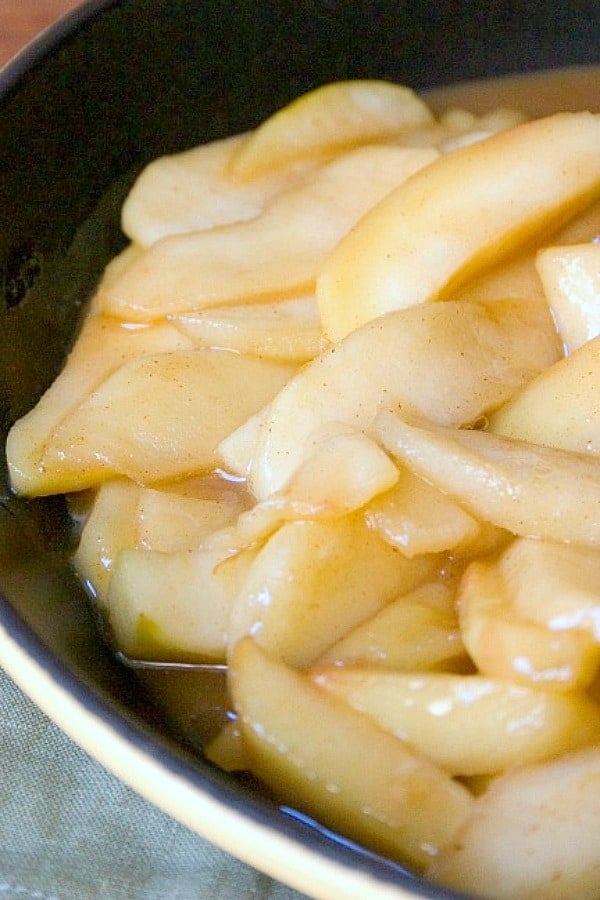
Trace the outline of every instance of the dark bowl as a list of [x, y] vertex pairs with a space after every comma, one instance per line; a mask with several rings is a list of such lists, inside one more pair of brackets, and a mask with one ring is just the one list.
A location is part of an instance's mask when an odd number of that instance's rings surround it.
[[[425, 89], [463, 80], [557, 67], [596, 64], [600, 61], [600, 5], [594, 0], [556, 4], [550, 0], [481, 3], [456, 0], [261, 0], [90, 0], [29, 47], [0, 75], [0, 424], [3, 441], [10, 425], [33, 405], [59, 370], [86, 301], [106, 262], [125, 244], [119, 228], [119, 207], [136, 173], [151, 158], [249, 128], [299, 93], [335, 78], [382, 77]], [[452, 897], [419, 881], [387, 861], [341, 841], [275, 805], [253, 787], [223, 773], [202, 759], [155, 705], [147, 687], [120, 665], [99, 639], [95, 619], [69, 564], [74, 532], [62, 497], [31, 501], [11, 497], [3, 457], [0, 494], [0, 662], [35, 701], [93, 755], [155, 803], [224, 848], [310, 894], [325, 897], [362, 896]]]

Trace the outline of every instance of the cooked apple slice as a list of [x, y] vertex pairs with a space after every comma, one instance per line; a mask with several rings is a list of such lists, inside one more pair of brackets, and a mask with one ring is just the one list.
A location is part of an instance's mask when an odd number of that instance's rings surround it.
[[563, 544], [522, 538], [514, 542], [502, 556], [498, 563], [511, 603], [519, 613], [527, 618], [545, 625], [552, 631], [562, 631], [572, 629], [585, 629], [600, 645], [600, 551]]
[[170, 552], [195, 548], [211, 533], [233, 524], [239, 515], [247, 506], [247, 498], [232, 491], [225, 492], [218, 498], [188, 495], [172, 490], [155, 490], [146, 488], [141, 490], [137, 511], [137, 546], [142, 549]]
[[238, 714], [244, 748], [252, 770], [286, 803], [298, 807], [325, 826], [405, 864], [421, 869], [440, 848], [449, 842], [470, 813], [473, 801], [467, 790], [430, 762], [346, 704], [315, 686], [304, 676], [265, 654], [249, 637], [237, 645], [231, 659], [230, 686], [233, 703]]
[[443, 424], [462, 424], [501, 404], [525, 381], [558, 358], [555, 331], [547, 332], [531, 326], [531, 309], [526, 302], [498, 302], [487, 306], [458, 302], [426, 305], [400, 311], [366, 325], [304, 367], [276, 397], [264, 417], [250, 472], [251, 488], [260, 500], [283, 487], [306, 454], [312, 436], [330, 422], [347, 423], [358, 429], [369, 428], [381, 404], [414, 411]]
[[243, 134], [210, 142], [182, 152], [158, 158], [145, 167], [137, 179], [123, 205], [121, 220], [124, 233], [142, 247], [146, 247], [167, 236], [203, 230], [252, 219], [259, 215], [273, 197], [308, 175], [315, 167], [317, 161], [305, 160], [280, 172], [269, 171], [266, 175], [245, 184], [233, 182], [227, 172], [232, 158], [247, 141], [249, 136]]
[[442, 153], [449, 153], [461, 146], [470, 144], [522, 123], [527, 117], [517, 110], [508, 108], [499, 108], [480, 116], [460, 107], [451, 107], [441, 113], [434, 123], [413, 128], [399, 136], [398, 140], [405, 146], [433, 146]]
[[223, 348], [274, 359], [302, 363], [314, 358], [324, 347], [315, 296], [311, 294], [301, 297], [267, 303], [228, 307], [217, 307], [184, 314], [171, 316], [170, 321], [198, 346]]
[[403, 467], [399, 472], [397, 482], [389, 491], [374, 498], [367, 506], [365, 512], [368, 522], [383, 538], [409, 557], [424, 553], [453, 552], [455, 556], [489, 553], [498, 548], [506, 538], [506, 532], [485, 522], [478, 521], [466, 512], [452, 499]]
[[372, 617], [360, 624], [328, 649], [318, 660], [319, 665], [330, 663], [334, 665], [377, 666], [404, 671], [424, 671], [466, 663], [465, 652], [461, 637], [456, 614], [453, 608], [454, 589], [445, 583], [427, 582], [387, 605]]
[[600, 234], [600, 202], [597, 200], [582, 211], [574, 218], [562, 224], [560, 228], [553, 234], [553, 242], [562, 245], [583, 243], [595, 240]]
[[126, 479], [119, 479], [105, 483], [99, 488], [83, 530], [73, 562], [80, 577], [99, 605], [104, 609], [111, 575], [115, 560], [122, 549], [135, 547], [138, 539], [137, 522], [137, 513], [139, 500], [142, 490], [139, 485]]
[[344, 430], [318, 442], [311, 453], [281, 492], [276, 493], [238, 517], [235, 528], [236, 540], [231, 544], [241, 550], [246, 547], [260, 545], [286, 521], [305, 520], [323, 520], [339, 518], [360, 509], [374, 496], [388, 489], [398, 478], [398, 469], [376, 443], [361, 432]]
[[282, 490], [271, 495], [238, 520], [237, 529], [242, 547], [263, 540], [283, 522], [308, 519], [315, 521], [339, 518], [362, 508], [375, 496], [386, 491], [398, 479], [398, 469], [376, 443], [361, 432], [344, 429], [316, 442], [312, 451]]
[[148, 354], [190, 349], [194, 345], [171, 324], [161, 323], [151, 326], [131, 328], [110, 317], [92, 314], [87, 318], [62, 371], [34, 408], [11, 428], [7, 441], [7, 456], [12, 487], [16, 492], [31, 495], [46, 491], [43, 487], [45, 473], [40, 470], [41, 460], [54, 432], [69, 415], [110, 375], [126, 362]]
[[121, 551], [114, 565], [107, 600], [109, 623], [117, 646], [126, 655], [133, 658], [163, 661], [202, 661], [224, 662], [232, 608], [255, 554], [251, 549], [231, 557], [229, 529], [212, 534], [197, 550], [165, 553], [132, 549]]
[[521, 615], [511, 601], [504, 576], [497, 564], [476, 562], [470, 564], [461, 580], [457, 598], [462, 637], [468, 652], [482, 673], [530, 686], [562, 691], [586, 687], [593, 681], [600, 663], [600, 648], [589, 633], [578, 629], [555, 631]]
[[470, 895], [505, 900], [522, 900], [526, 898], [596, 900], [598, 893], [600, 806], [598, 802], [598, 786], [600, 779], [600, 749], [595, 747], [553, 761], [520, 768], [494, 780], [487, 791], [476, 801], [472, 815], [450, 842], [431, 862], [426, 876], [434, 882]]
[[387, 492], [374, 499], [366, 510], [367, 521], [390, 543], [397, 547], [408, 557], [430, 552], [434, 553], [452, 549], [464, 543], [468, 544], [476, 538], [481, 529], [478, 521], [461, 509], [454, 501], [408, 470], [404, 469], [399, 472], [397, 483]]
[[[515, 127], [527, 121], [527, 116], [515, 109], [501, 107], [479, 117], [474, 116], [461, 109], [450, 109], [448, 114], [441, 117], [441, 123], [457, 127], [458, 133], [449, 137], [438, 146], [441, 152], [445, 154], [485, 139], [492, 135]], [[468, 122], [466, 115], [472, 115], [472, 120]]]
[[[128, 265], [135, 259], [143, 253], [143, 248], [139, 245], [132, 242], [126, 246], [123, 250], [109, 261], [103, 272], [98, 286], [98, 290], [106, 286], [119, 277]], [[92, 298], [88, 314], [91, 312], [100, 312], [97, 308], [97, 293]]]
[[169, 314], [186, 312], [206, 307], [294, 296], [313, 289], [316, 272], [326, 255], [366, 211], [413, 173], [436, 158], [437, 152], [431, 149], [413, 149], [382, 145], [358, 148], [324, 166], [310, 179], [278, 196], [261, 215], [251, 221], [189, 234], [167, 237], [153, 245], [124, 271], [121, 278], [107, 286], [100, 299], [105, 312], [127, 320], [150, 321]]
[[600, 162], [597, 151], [600, 140], [600, 116], [587, 113], [563, 113], [526, 123], [439, 158], [403, 184], [362, 219], [358, 227], [342, 240], [321, 268], [317, 281], [317, 295], [325, 334], [336, 341], [359, 326], [387, 312], [448, 295], [462, 283], [554, 226], [564, 217], [573, 215], [600, 195]]
[[263, 504], [281, 511], [287, 518], [305, 517], [314, 519], [341, 516], [361, 508], [375, 496], [388, 490], [398, 479], [398, 469], [374, 441], [361, 432], [343, 428], [339, 433], [335, 433], [316, 443], [310, 454], [280, 493], [272, 495]]
[[374, 430], [390, 453], [414, 472], [452, 497], [469, 512], [517, 535], [536, 537], [591, 547], [600, 547], [600, 459], [510, 439], [486, 432], [435, 427], [423, 428], [411, 426], [389, 411], [382, 411], [376, 419]]
[[333, 643], [395, 598], [430, 577], [436, 569], [436, 558], [422, 557], [408, 560], [369, 529], [360, 513], [355, 514], [328, 521], [299, 521], [288, 523], [275, 532], [260, 551], [236, 600], [231, 619], [229, 644], [231, 650], [245, 634], [251, 634], [267, 650], [295, 667], [309, 666]]
[[541, 690], [475, 674], [423, 673], [419, 674], [388, 671], [373, 667], [329, 666], [312, 669], [310, 676], [317, 685], [335, 694], [359, 711], [368, 715], [381, 727], [405, 741], [412, 747], [452, 774], [467, 776], [502, 772], [514, 766], [549, 759], [600, 741], [600, 706], [579, 692], [562, 693]]
[[600, 244], [590, 242], [589, 243], [565, 246], [552, 246], [539, 251], [536, 264], [558, 329], [567, 351], [570, 352], [600, 334]]
[[78, 490], [119, 474], [147, 484], [204, 472], [216, 467], [215, 449], [219, 441], [271, 398], [289, 378], [294, 369], [283, 364], [222, 351], [196, 350], [157, 354], [136, 359], [117, 370], [93, 392], [55, 428], [49, 437], [39, 463], [28, 482], [28, 489], [39, 493]]
[[146, 489], [127, 479], [118, 479], [104, 483], [98, 490], [85, 523], [74, 559], [75, 568], [100, 605], [104, 605], [115, 560], [121, 550], [134, 548], [167, 552], [196, 548], [211, 533], [234, 523], [238, 515], [248, 504], [248, 498], [244, 491], [220, 479], [208, 477], [161, 485], [161, 490]]
[[380, 80], [351, 80], [329, 83], [305, 94], [270, 116], [237, 147], [230, 161], [229, 172], [234, 179], [245, 182], [278, 170], [300, 160], [326, 157], [354, 146], [393, 138], [408, 130], [433, 123], [433, 115], [425, 103], [410, 88]]
[[[550, 313], [544, 291], [543, 285], [536, 267], [537, 248], [529, 247], [515, 257], [501, 262], [458, 287], [456, 291], [457, 298], [483, 302], [509, 298], [525, 298], [530, 301], [534, 298], [539, 298], [540, 325], [545, 328]], [[596, 201], [574, 218], [562, 224], [552, 235], [553, 243], [559, 245], [577, 244], [592, 241], [600, 232], [600, 204]]]
[[498, 265], [491, 268], [458, 288], [456, 292], [456, 299], [469, 300], [477, 302], [488, 302], [499, 299], [507, 299], [526, 298], [531, 302], [533, 298], [538, 298], [540, 313], [547, 319], [551, 316], [544, 293], [543, 287], [535, 266], [535, 252], [529, 252], [518, 256], [508, 261], [504, 260]]
[[489, 429], [496, 434], [511, 438], [582, 453], [600, 454], [600, 336], [581, 346], [570, 354], [542, 372], [516, 392], [510, 400], [490, 417]]
[[247, 479], [249, 475], [253, 457], [259, 440], [260, 431], [267, 416], [268, 405], [252, 415], [238, 428], [225, 437], [218, 445], [215, 452], [221, 468], [231, 476]]

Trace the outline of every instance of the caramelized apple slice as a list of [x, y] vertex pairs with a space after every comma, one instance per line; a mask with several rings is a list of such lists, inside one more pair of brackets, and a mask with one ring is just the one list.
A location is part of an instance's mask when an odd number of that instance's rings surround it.
[[28, 481], [28, 489], [39, 493], [78, 490], [121, 473], [145, 485], [212, 470], [216, 465], [215, 449], [219, 441], [271, 398], [288, 380], [294, 369], [282, 364], [222, 351], [192, 350], [142, 357], [122, 366], [92, 393], [51, 433], [38, 466]]
[[512, 602], [504, 576], [497, 564], [477, 562], [470, 563], [461, 581], [457, 597], [462, 637], [468, 652], [482, 673], [516, 682], [524, 685], [562, 691], [587, 687], [593, 680], [600, 664], [600, 648], [590, 634], [580, 629], [555, 631], [520, 614]]
[[597, 151], [600, 140], [600, 116], [587, 113], [562, 113], [542, 119], [531, 121], [444, 156], [415, 175], [372, 210], [336, 248], [321, 269], [317, 281], [317, 293], [325, 334], [336, 341], [362, 324], [384, 313], [445, 296], [482, 270], [500, 261], [524, 242], [530, 242], [559, 223], [560, 219], [578, 212], [600, 195], [600, 162]]
[[582, 453], [600, 454], [600, 336], [585, 343], [570, 354], [542, 372], [516, 392], [510, 400], [490, 417], [490, 431], [506, 437]]
[[142, 490], [139, 485], [126, 479], [118, 479], [104, 483], [98, 490], [82, 533], [74, 559], [75, 568], [86, 587], [101, 607], [106, 606], [106, 597], [115, 560], [122, 549], [135, 547], [138, 539], [137, 520], [138, 504]]
[[479, 522], [463, 510], [450, 498], [408, 470], [401, 469], [396, 483], [390, 490], [371, 501], [366, 510], [367, 521], [391, 544], [398, 547], [406, 556], [411, 557], [423, 553], [436, 553], [471, 544], [480, 533], [481, 529]]
[[[537, 296], [540, 300], [540, 317], [541, 323], [550, 316], [543, 285], [536, 267], [537, 248], [528, 246], [519, 254], [494, 266], [457, 288], [456, 299], [465, 299], [483, 302], [509, 298], [525, 298], [530, 301]], [[562, 224], [552, 235], [552, 242], [558, 245], [579, 244], [592, 241], [600, 232], [600, 204], [597, 200], [574, 218]]]
[[600, 459], [505, 438], [486, 432], [445, 428], [433, 426], [426, 428], [410, 426], [393, 413], [384, 411], [377, 418], [374, 429], [384, 446], [394, 457], [454, 499], [471, 514], [516, 534], [572, 543], [579, 546], [600, 547]]
[[230, 531], [225, 529], [213, 534], [197, 550], [168, 553], [132, 549], [121, 551], [114, 565], [107, 600], [109, 622], [116, 644], [121, 651], [132, 658], [165, 661], [225, 662], [230, 617], [234, 601], [244, 581], [255, 553], [250, 550], [232, 557], [230, 549]]
[[171, 316], [170, 321], [197, 346], [218, 347], [278, 360], [302, 363], [314, 358], [324, 347], [316, 303], [315, 295], [310, 294], [301, 297], [267, 303], [227, 307], [217, 307], [184, 314]]
[[246, 184], [235, 183], [227, 174], [232, 158], [249, 137], [243, 134], [200, 145], [180, 153], [160, 157], [147, 165], [138, 177], [123, 205], [121, 220], [124, 233], [142, 247], [146, 247], [167, 236], [199, 231], [252, 219], [259, 215], [274, 196], [306, 177], [315, 168], [315, 161], [305, 161], [278, 173], [271, 172]]
[[195, 548], [213, 532], [234, 524], [239, 514], [247, 507], [248, 499], [243, 493], [224, 489], [219, 496], [204, 496], [201, 487], [202, 479], [198, 479], [199, 491], [185, 490], [186, 481], [159, 489], [141, 488], [137, 511], [137, 545], [141, 549], [155, 550], [168, 553]]
[[496, 900], [522, 900], [526, 897], [559, 900], [569, 897], [581, 900], [597, 900], [598, 889], [600, 809], [597, 788], [600, 777], [600, 749], [595, 747], [549, 762], [520, 768], [494, 780], [487, 791], [476, 801], [472, 815], [449, 843], [432, 861], [427, 873], [428, 878], [448, 888]]
[[566, 246], [552, 246], [538, 252], [536, 263], [553, 316], [567, 352], [571, 352], [578, 347], [600, 334], [600, 244], [590, 243]]
[[[169, 323], [158, 323], [152, 326], [132, 327], [106, 316], [89, 314], [62, 371], [34, 408], [11, 428], [7, 441], [7, 456], [12, 487], [19, 493], [30, 495], [48, 491], [44, 487], [45, 473], [40, 469], [42, 457], [56, 430], [111, 374], [130, 360], [153, 353], [170, 352], [190, 349], [194, 344]], [[59, 484], [55, 490], [62, 490]]]
[[278, 170], [300, 160], [323, 158], [357, 145], [393, 138], [408, 130], [433, 123], [433, 116], [425, 103], [410, 88], [378, 80], [350, 80], [327, 84], [301, 96], [268, 118], [237, 147], [228, 169], [234, 178], [245, 182]]
[[369, 428], [379, 408], [383, 405], [416, 412], [442, 424], [468, 423], [511, 396], [519, 385], [559, 358], [555, 332], [538, 329], [537, 311], [523, 301], [482, 305], [459, 302], [426, 305], [396, 312], [363, 327], [301, 369], [266, 409], [250, 470], [251, 489], [260, 500], [283, 487], [305, 456], [313, 436], [329, 423], [345, 423], [359, 429]]
[[292, 665], [302, 667], [310, 665], [331, 645], [359, 623], [367, 619], [395, 598], [433, 575], [436, 568], [435, 558], [421, 556], [409, 561], [370, 530], [359, 512], [329, 521], [295, 521], [282, 526], [261, 549], [236, 600], [231, 619], [230, 634], [230, 650], [245, 634], [251, 634], [267, 650]]
[[318, 660], [319, 665], [330, 663], [336, 666], [376, 666], [403, 671], [424, 671], [467, 663], [456, 614], [453, 607], [454, 588], [442, 582], [427, 582], [387, 605], [372, 617], [360, 624], [328, 649]]
[[238, 515], [249, 503], [245, 492], [216, 478], [208, 477], [163, 484], [160, 490], [147, 489], [127, 479], [118, 479], [106, 482], [98, 489], [85, 523], [74, 559], [75, 568], [100, 605], [104, 607], [112, 571], [118, 554], [124, 549], [144, 549], [168, 553], [194, 549], [211, 533], [233, 523]]
[[230, 686], [234, 707], [238, 714], [245, 753], [253, 771], [286, 803], [297, 806], [322, 824], [403, 863], [421, 869], [442, 846], [448, 844], [470, 813], [473, 801], [467, 790], [430, 762], [346, 704], [315, 686], [304, 676], [264, 653], [249, 637], [238, 644], [231, 658]]
[[313, 289], [316, 272], [326, 255], [363, 214], [400, 183], [438, 155], [433, 149], [412, 149], [382, 145], [359, 148], [333, 161], [300, 185], [281, 194], [254, 220], [204, 231], [167, 237], [154, 244], [128, 266], [119, 279], [109, 284], [101, 295], [102, 309], [109, 314], [129, 320], [150, 321], [169, 314], [186, 312], [212, 306], [266, 300], [296, 295]]
[[584, 629], [600, 644], [600, 550], [523, 538], [514, 542], [502, 556], [498, 563], [511, 603], [520, 615], [547, 626], [553, 632]]
[[398, 478], [398, 469], [376, 443], [361, 432], [336, 433], [317, 443], [311, 455], [303, 462], [286, 487], [253, 507], [238, 518], [235, 529], [236, 540], [232, 545], [243, 551], [245, 547], [260, 545], [286, 521], [307, 520], [316, 521], [340, 518], [361, 508], [374, 496], [388, 489]]
[[467, 776], [501, 772], [518, 765], [549, 759], [598, 742], [600, 738], [600, 706], [581, 693], [571, 692], [565, 694], [541, 690], [475, 674], [463, 675], [444, 673], [409, 673], [386, 671], [373, 667], [330, 666], [313, 668], [310, 675], [314, 682], [347, 702], [360, 712], [367, 714], [381, 727], [405, 741], [412, 747], [452, 774]]

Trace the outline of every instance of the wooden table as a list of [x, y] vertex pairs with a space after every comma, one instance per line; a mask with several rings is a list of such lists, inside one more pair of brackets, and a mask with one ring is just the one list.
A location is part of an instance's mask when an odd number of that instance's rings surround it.
[[0, 68], [26, 44], [40, 32], [66, 12], [79, 5], [83, 0], [0, 0]]

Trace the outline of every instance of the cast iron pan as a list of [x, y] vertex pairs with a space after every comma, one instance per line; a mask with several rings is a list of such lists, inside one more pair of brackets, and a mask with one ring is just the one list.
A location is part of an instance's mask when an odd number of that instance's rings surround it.
[[[119, 230], [119, 208], [136, 172], [151, 158], [252, 127], [299, 93], [333, 79], [382, 76], [420, 89], [471, 78], [600, 61], [600, 7], [596, 0], [559, 4], [549, 0], [480, 3], [455, 0], [165, 0], [93, 0], [66, 18], [0, 74], [0, 446], [12, 422], [28, 410], [55, 376], [77, 329], [82, 309], [105, 263], [125, 244]], [[237, 782], [198, 758], [155, 710], [142, 687], [99, 641], [95, 620], [68, 563], [74, 537], [62, 498], [27, 502], [10, 496], [3, 455], [0, 465], [0, 623], [10, 638], [83, 705], [127, 739], [153, 754], [166, 767], [257, 822], [270, 825], [319, 854], [408, 888], [425, 897], [452, 896], [420, 883], [391, 864], [330, 838], [276, 807], [251, 786]]]

